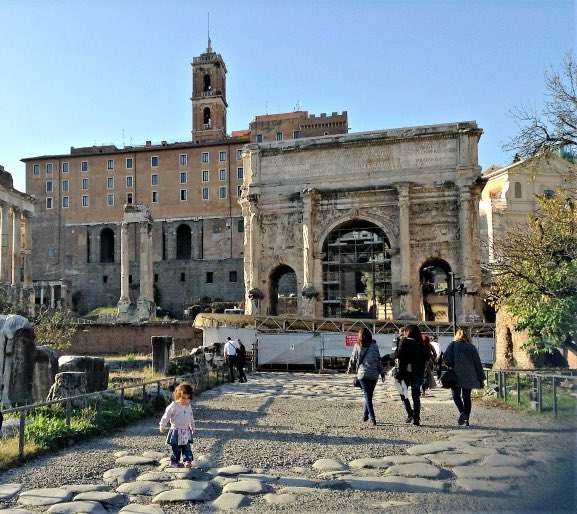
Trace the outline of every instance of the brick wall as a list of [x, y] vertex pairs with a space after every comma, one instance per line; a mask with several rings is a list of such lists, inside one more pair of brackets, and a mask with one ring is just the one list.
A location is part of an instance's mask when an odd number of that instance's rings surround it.
[[80, 328], [74, 337], [72, 346], [63, 352], [66, 355], [112, 355], [143, 354], [151, 353], [151, 336], [169, 336], [173, 338], [174, 347], [177, 352], [184, 348], [189, 350], [202, 345], [202, 330], [194, 328], [192, 322], [182, 322], [160, 323], [150, 322], [137, 325], [131, 324], [118, 324], [110, 325], [106, 324], [86, 325]]

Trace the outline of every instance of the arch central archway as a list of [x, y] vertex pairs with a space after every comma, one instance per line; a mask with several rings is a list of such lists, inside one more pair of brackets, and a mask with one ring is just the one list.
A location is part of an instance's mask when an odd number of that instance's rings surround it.
[[323, 317], [363, 317], [377, 319], [393, 319], [392, 304], [390, 242], [384, 231], [372, 222], [356, 219], [339, 225], [329, 233], [323, 244], [324, 258], [322, 262], [323, 306]]

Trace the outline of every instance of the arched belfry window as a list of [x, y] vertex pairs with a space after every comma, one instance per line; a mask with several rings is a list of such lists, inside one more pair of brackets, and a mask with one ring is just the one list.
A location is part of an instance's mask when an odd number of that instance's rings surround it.
[[114, 234], [113, 230], [109, 228], [106, 228], [101, 231], [100, 238], [100, 263], [114, 263]]
[[205, 107], [203, 111], [203, 124], [206, 125], [210, 125], [211, 121], [211, 112], [209, 107]]
[[521, 182], [515, 182], [514, 185], [514, 197], [517, 198], [522, 198], [522, 186]]
[[176, 256], [177, 260], [187, 260], [191, 258], [191, 242], [192, 244], [191, 230], [190, 226], [185, 224], [181, 224], [177, 229], [176, 234]]
[[205, 74], [203, 78], [203, 92], [207, 92], [211, 90], [211, 78], [209, 74]]

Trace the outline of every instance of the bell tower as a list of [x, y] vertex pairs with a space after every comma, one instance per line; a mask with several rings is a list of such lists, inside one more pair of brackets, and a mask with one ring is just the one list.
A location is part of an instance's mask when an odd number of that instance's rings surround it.
[[228, 105], [226, 99], [226, 67], [221, 55], [214, 52], [211, 47], [211, 41], [209, 36], [206, 52], [197, 57], [193, 57], [192, 70], [192, 82], [193, 86], [192, 97], [192, 141], [199, 141], [224, 138], [226, 134], [226, 118]]

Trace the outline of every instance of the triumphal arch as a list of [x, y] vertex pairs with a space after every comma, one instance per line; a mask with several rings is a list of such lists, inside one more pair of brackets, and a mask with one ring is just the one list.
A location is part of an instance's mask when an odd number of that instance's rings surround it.
[[245, 174], [241, 203], [245, 222], [245, 268], [246, 314], [282, 314], [280, 306], [292, 305], [293, 313], [300, 316], [349, 317], [363, 304], [372, 318], [443, 320], [452, 317], [452, 308], [460, 321], [479, 321], [482, 313], [479, 224], [478, 205], [483, 184], [477, 150], [482, 131], [475, 122], [454, 123], [246, 145], [243, 155]]

